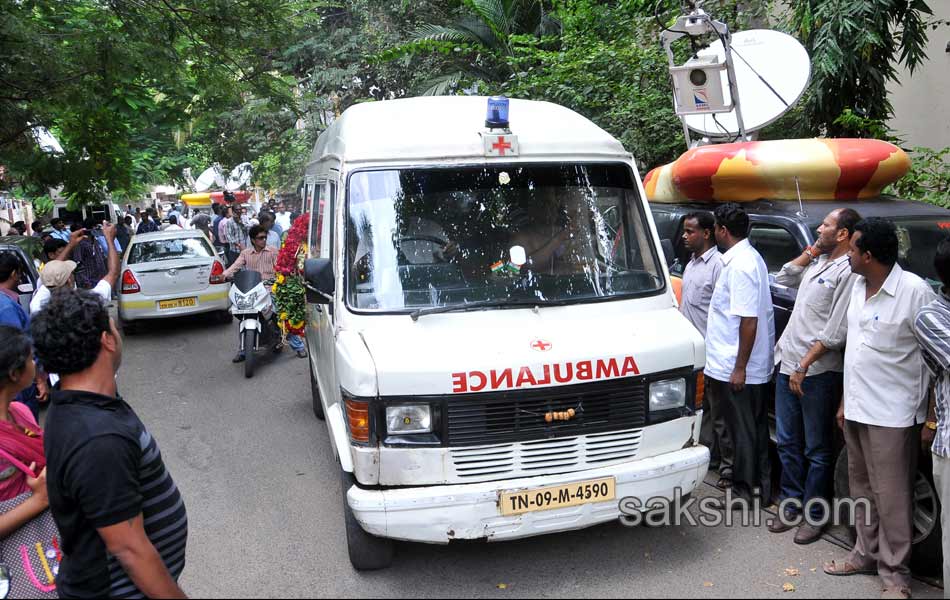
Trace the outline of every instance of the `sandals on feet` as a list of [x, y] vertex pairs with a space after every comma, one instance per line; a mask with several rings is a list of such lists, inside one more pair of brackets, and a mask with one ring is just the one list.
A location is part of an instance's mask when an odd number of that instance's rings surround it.
[[834, 560], [824, 565], [823, 570], [827, 575], [836, 576], [872, 575], [877, 575], [877, 569], [868, 568], [862, 569], [855, 567], [846, 561], [840, 561]]

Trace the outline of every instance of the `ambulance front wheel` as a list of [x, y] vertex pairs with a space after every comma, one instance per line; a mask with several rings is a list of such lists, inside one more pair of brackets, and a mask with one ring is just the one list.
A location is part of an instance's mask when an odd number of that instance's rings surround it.
[[366, 532], [355, 518], [348, 504], [346, 496], [347, 492], [357, 482], [351, 473], [342, 472], [343, 506], [347, 546], [351, 564], [357, 571], [378, 570], [390, 567], [393, 561], [394, 551], [394, 544], [392, 540], [376, 537]]

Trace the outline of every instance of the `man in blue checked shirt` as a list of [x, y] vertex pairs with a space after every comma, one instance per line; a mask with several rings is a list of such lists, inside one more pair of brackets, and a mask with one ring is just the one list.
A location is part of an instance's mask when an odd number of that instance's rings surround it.
[[[932, 448], [934, 481], [942, 504], [946, 509], [946, 503], [950, 498], [950, 238], [946, 238], [938, 245], [934, 263], [936, 271], [943, 284], [939, 297], [919, 311], [915, 323], [915, 333], [927, 364], [935, 378], [935, 386], [931, 398], [927, 420], [923, 432], [923, 444]], [[942, 516], [944, 571], [945, 587], [950, 581], [950, 569], [947, 562], [950, 557], [950, 511], [944, 509]], [[950, 585], [945, 590], [945, 598], [950, 596]]]

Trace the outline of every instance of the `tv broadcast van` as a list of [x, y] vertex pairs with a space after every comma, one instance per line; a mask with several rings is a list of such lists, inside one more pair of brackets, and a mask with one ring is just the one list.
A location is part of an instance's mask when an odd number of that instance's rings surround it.
[[475, 97], [440, 97], [376, 102], [350, 107], [318, 140], [306, 172], [304, 191], [311, 224], [306, 265], [309, 346], [314, 413], [325, 422], [342, 471], [345, 523], [350, 560], [356, 569], [384, 568], [392, 562], [394, 540], [442, 544], [457, 540], [507, 540], [582, 528], [619, 518], [622, 499], [673, 499], [677, 490], [687, 496], [706, 476], [710, 452], [699, 444], [701, 377], [706, 355], [702, 337], [678, 311], [665, 260], [633, 157], [610, 135], [572, 111], [550, 103]]

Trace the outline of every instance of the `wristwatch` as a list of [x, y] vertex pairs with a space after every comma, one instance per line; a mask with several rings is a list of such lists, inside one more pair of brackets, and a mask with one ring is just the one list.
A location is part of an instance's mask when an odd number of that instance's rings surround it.
[[927, 428], [933, 431], [937, 431], [938, 427], [938, 423], [930, 421], [927, 421], [925, 425]]
[[806, 247], [804, 251], [804, 253], [808, 255], [810, 259], [815, 259], [816, 257], [813, 252], [812, 252], [810, 247]]
[[796, 365], [795, 372], [798, 373], [803, 374], [807, 374], [808, 370], [808, 368], [803, 367], [799, 361]]

